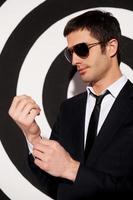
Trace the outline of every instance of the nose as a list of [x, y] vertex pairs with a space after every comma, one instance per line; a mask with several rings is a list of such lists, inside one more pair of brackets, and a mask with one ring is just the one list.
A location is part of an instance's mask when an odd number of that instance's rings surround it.
[[72, 57], [72, 65], [74, 65], [74, 66], [81, 63], [82, 58], [80, 58], [77, 54], [73, 52]]

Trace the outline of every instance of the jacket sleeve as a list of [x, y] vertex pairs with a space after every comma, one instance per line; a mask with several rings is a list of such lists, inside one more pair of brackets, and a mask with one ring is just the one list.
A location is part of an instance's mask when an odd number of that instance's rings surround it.
[[[113, 176], [109, 174], [99, 171], [92, 169], [81, 164], [75, 181], [74, 183], [69, 183], [67, 184], [65, 183], [61, 185], [61, 191], [63, 191], [63, 189], [66, 194], [65, 196], [65, 200], [69, 199], [70, 200], [82, 200], [82, 199], [86, 200], [91, 199], [96, 200], [100, 198], [103, 200], [110, 200], [114, 199], [119, 198], [125, 199], [129, 197], [133, 197], [133, 176], [120, 177], [118, 176]], [[62, 200], [63, 196], [63, 193], [59, 191], [58, 195], [59, 195]]]

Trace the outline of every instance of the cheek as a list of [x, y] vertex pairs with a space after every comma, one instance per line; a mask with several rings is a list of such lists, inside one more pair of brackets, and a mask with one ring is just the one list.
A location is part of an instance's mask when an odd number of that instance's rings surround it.
[[96, 52], [90, 52], [90, 54], [88, 58], [86, 59], [86, 63], [91, 69], [94, 73], [101, 73], [99, 72], [105, 70], [105, 69], [108, 65], [108, 60], [107, 55], [101, 52], [101, 50], [100, 50]]
[[95, 74], [96, 76], [100, 78], [105, 77], [108, 73], [108, 72], [110, 69], [108, 61], [106, 60], [103, 61], [102, 59], [98, 64], [96, 68], [97, 68]]
[[104, 55], [96, 55], [93, 61], [96, 68], [97, 67], [98, 67], [102, 69], [106, 68], [108, 65], [108, 61], [109, 63], [108, 58], [107, 56], [103, 54]]
[[[101, 61], [101, 57], [100, 54], [94, 52], [90, 53], [90, 54], [87, 60], [87, 61], [90, 66], [96, 67], [99, 63]], [[93, 54], [92, 55], [92, 53], [93, 53]]]
[[97, 57], [99, 56], [95, 57], [93, 61], [92, 62], [92, 69], [93, 73], [95, 76], [99, 76], [103, 74], [107, 71], [108, 67], [108, 61], [106, 57], [102, 56], [101, 58], [101, 56]]

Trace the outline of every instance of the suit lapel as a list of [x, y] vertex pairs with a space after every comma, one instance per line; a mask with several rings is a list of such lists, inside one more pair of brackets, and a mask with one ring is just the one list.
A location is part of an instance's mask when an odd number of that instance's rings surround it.
[[133, 88], [132, 84], [128, 81], [125, 85], [116, 99], [101, 129], [98, 136], [97, 136], [94, 144], [90, 154], [87, 160], [89, 164], [94, 162], [100, 155], [108, 145], [110, 142], [112, 138], [117, 132], [117, 131], [126, 118], [133, 109]]
[[74, 127], [74, 131], [73, 132], [76, 143], [75, 142], [74, 148], [75, 154], [80, 162], [83, 162], [84, 152], [84, 135], [85, 119], [85, 112], [86, 106], [87, 92], [84, 92], [86, 93], [82, 93], [84, 94], [80, 96], [80, 100], [78, 96], [78, 98], [76, 102], [75, 101], [76, 110], [74, 114], [73, 112], [73, 121], [74, 119], [73, 123], [75, 123], [73, 127]]

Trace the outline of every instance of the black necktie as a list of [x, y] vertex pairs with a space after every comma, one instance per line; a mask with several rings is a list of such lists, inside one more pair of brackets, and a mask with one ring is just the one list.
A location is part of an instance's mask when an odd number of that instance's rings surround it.
[[96, 102], [92, 113], [91, 116], [88, 128], [86, 143], [85, 152], [84, 151], [85, 160], [86, 160], [93, 145], [95, 138], [97, 134], [97, 129], [99, 117], [100, 110], [101, 104], [102, 101], [105, 96], [105, 95], [109, 94], [109, 93], [108, 89], [105, 93], [99, 96], [96, 95], [92, 93], [92, 95], [96, 98]]

